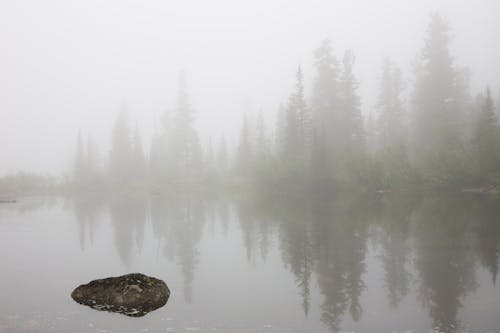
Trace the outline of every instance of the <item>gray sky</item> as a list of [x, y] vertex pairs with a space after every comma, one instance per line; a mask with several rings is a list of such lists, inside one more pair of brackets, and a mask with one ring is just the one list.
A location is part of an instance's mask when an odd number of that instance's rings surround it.
[[500, 85], [500, 0], [462, 1], [443, 0], [289, 1], [256, 0], [250, 1], [222, 0], [201, 1], [95, 0], [78, 1], [66, 0], [0, 0], [0, 175], [18, 170], [58, 173], [68, 168], [78, 129], [91, 134], [100, 145], [103, 152], [108, 150], [112, 121], [124, 103], [143, 132], [144, 141], [147, 145], [160, 114], [174, 105], [178, 72], [183, 69], [187, 72], [189, 91], [197, 117], [196, 125], [204, 138], [211, 136], [218, 141], [218, 133], [224, 131], [229, 138], [236, 136], [247, 101], [251, 99], [254, 109], [262, 108], [266, 118], [272, 120], [279, 102], [285, 101], [293, 86], [294, 73], [298, 64], [303, 66], [307, 83], [312, 79], [312, 52], [324, 38], [332, 39], [338, 58], [348, 48], [354, 50], [364, 113], [369, 112], [375, 102], [380, 64], [384, 55], [390, 55], [404, 71], [405, 79], [411, 80], [411, 64], [422, 44], [430, 12], [439, 11], [450, 23], [454, 35], [453, 50], [457, 64], [468, 66], [473, 74], [471, 82], [474, 93], [488, 84], [498, 93]]

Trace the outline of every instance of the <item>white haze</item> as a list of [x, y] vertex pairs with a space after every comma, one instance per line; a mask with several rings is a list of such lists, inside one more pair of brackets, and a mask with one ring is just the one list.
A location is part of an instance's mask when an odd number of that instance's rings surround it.
[[363, 112], [369, 113], [375, 101], [381, 59], [389, 54], [404, 71], [406, 81], [411, 79], [411, 64], [422, 44], [430, 12], [438, 11], [449, 21], [454, 36], [452, 52], [458, 64], [467, 66], [473, 75], [471, 81], [473, 94], [489, 84], [498, 93], [500, 85], [500, 0], [466, 1], [407, 0], [363, 1], [246, 1], [224, 0], [200, 1], [114, 1], [92, 0], [80, 1], [0, 0], [0, 175], [19, 170], [58, 173], [68, 170], [78, 131], [94, 136], [104, 154], [108, 150], [112, 123], [118, 111], [125, 105], [141, 130], [146, 150], [161, 113], [175, 105], [178, 71], [186, 70], [191, 103], [196, 111], [196, 124], [204, 143], [211, 136], [215, 142], [222, 131], [232, 141], [238, 132], [242, 115], [249, 109], [262, 109], [269, 124], [273, 124], [273, 118], [279, 103], [285, 101], [293, 86], [295, 70], [299, 64], [303, 66], [307, 85], [312, 79], [312, 52], [325, 37], [332, 40], [338, 57], [347, 49], [352, 49], [356, 56], [355, 70], [359, 80]]

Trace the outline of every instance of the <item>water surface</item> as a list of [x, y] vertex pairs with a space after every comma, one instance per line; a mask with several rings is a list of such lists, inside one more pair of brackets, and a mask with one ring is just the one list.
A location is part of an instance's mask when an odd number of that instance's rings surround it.
[[[289, 198], [260, 195], [241, 197], [220, 197], [186, 194], [173, 196], [76, 196], [69, 198], [26, 198], [14, 203], [0, 205], [0, 264], [2, 275], [0, 287], [0, 332], [500, 332], [500, 288], [496, 286], [500, 249], [500, 203], [499, 199], [468, 196], [415, 198], [395, 197]], [[97, 278], [138, 272], [164, 279], [172, 293], [166, 306], [140, 318], [130, 318], [117, 314], [96, 311], [75, 303], [69, 295], [76, 286]]]

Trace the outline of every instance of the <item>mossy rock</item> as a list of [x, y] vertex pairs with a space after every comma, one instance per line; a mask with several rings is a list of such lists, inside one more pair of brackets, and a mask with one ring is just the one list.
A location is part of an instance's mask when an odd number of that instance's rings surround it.
[[117, 277], [112, 277], [90, 281], [88, 284], [81, 285], [72, 292], [71, 296], [77, 303], [85, 305], [98, 310], [120, 313], [128, 316], [139, 317], [144, 315], [165, 305], [170, 295], [170, 291], [164, 281], [138, 273], [134, 273]]

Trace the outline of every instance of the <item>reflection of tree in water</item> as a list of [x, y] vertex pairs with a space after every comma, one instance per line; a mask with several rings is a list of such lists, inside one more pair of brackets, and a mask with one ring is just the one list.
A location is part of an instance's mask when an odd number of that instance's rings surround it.
[[423, 303], [428, 309], [433, 322], [433, 327], [440, 332], [451, 332], [460, 331], [460, 324], [457, 317], [458, 311], [462, 306], [462, 301], [468, 293], [474, 290], [476, 286], [471, 234], [468, 229], [469, 212], [466, 203], [461, 200], [427, 200], [415, 213], [416, 232], [415, 236], [416, 266], [418, 272], [420, 288], [420, 293]]
[[348, 309], [354, 321], [361, 319], [362, 309], [360, 299], [361, 294], [365, 287], [362, 276], [366, 269], [364, 261], [366, 253], [366, 244], [367, 230], [363, 207], [354, 205], [344, 200], [331, 203], [320, 200], [313, 205], [314, 230], [317, 259], [316, 272], [319, 286], [324, 297], [321, 319], [333, 331], [339, 331], [344, 312]]
[[220, 221], [223, 230], [224, 236], [225, 237], [227, 237], [228, 233], [229, 225], [229, 215], [230, 211], [229, 207], [230, 207], [228, 200], [222, 198], [217, 201], [217, 215]]
[[273, 228], [272, 223], [278, 223], [279, 243], [283, 261], [294, 276], [302, 300], [301, 304], [306, 317], [310, 308], [310, 286], [313, 273], [317, 275], [319, 288], [324, 296], [321, 319], [332, 331], [338, 331], [345, 312], [349, 311], [354, 320], [360, 320], [362, 312], [360, 297], [365, 287], [362, 276], [365, 271], [365, 263], [367, 231], [366, 217], [367, 211], [356, 202], [342, 201], [331, 201], [320, 198], [313, 200], [307, 197], [285, 198], [267, 198], [260, 196], [240, 203], [238, 209], [248, 254], [251, 257], [258, 238], [272, 233]]
[[410, 215], [414, 207], [414, 202], [406, 200], [397, 200], [390, 199], [386, 200], [381, 200], [381, 211], [379, 223], [381, 227], [380, 243], [382, 250], [380, 257], [384, 272], [385, 287], [387, 290], [389, 304], [392, 308], [396, 308], [409, 291], [411, 275], [408, 270], [410, 251], [409, 237]]
[[473, 211], [475, 212], [474, 217], [472, 222], [476, 237], [475, 245], [480, 262], [491, 274], [493, 284], [496, 284], [500, 254], [500, 202], [497, 200], [483, 200], [475, 202]]
[[78, 225], [79, 238], [81, 250], [83, 251], [85, 247], [86, 234], [88, 234], [90, 245], [94, 244], [93, 243], [96, 225], [103, 210], [105, 201], [103, 197], [96, 195], [76, 195], [71, 198], [71, 203]]
[[116, 247], [120, 257], [126, 266], [130, 266], [133, 248], [134, 234], [137, 247], [140, 252], [143, 242], [145, 221], [147, 217], [147, 209], [148, 197], [140, 195], [135, 196], [129, 195], [120, 195], [111, 198], [109, 202], [109, 207], [111, 215], [111, 220], [114, 232], [115, 241]]
[[311, 220], [308, 206], [302, 200], [290, 200], [283, 204], [281, 222], [280, 220], [279, 236], [283, 261], [290, 269], [293, 274], [302, 299], [302, 306], [305, 316], [307, 316], [310, 308], [310, 281], [314, 264], [313, 251], [313, 241], [311, 231]]
[[384, 271], [385, 288], [387, 289], [389, 305], [393, 308], [396, 308], [404, 297], [408, 294], [411, 275], [408, 271], [407, 266], [410, 250], [407, 241], [407, 235], [400, 233], [401, 229], [395, 232], [383, 233], [381, 240], [381, 244], [383, 251], [381, 255], [381, 259]]
[[273, 226], [272, 225], [272, 218], [270, 218], [273, 208], [271, 204], [272, 202], [268, 197], [262, 196], [250, 197], [252, 196], [245, 196], [236, 201], [236, 210], [242, 233], [247, 259], [250, 263], [255, 264], [257, 247], [258, 248], [262, 259], [265, 260], [269, 251]]
[[[21, 214], [33, 212], [40, 209], [45, 208], [49, 208], [59, 203], [59, 198], [56, 196], [40, 196], [32, 197], [26, 196], [28, 197], [22, 197], [17, 199], [13, 202], [0, 202], [0, 223], [7, 220], [4, 219], [3, 214], [6, 212], [15, 212]], [[5, 199], [0, 196], [0, 199]], [[9, 198], [6, 199], [9, 200]]]
[[186, 302], [192, 303], [192, 285], [194, 278], [195, 268], [199, 260], [199, 252], [197, 247], [200, 240], [203, 224], [205, 219], [204, 214], [204, 202], [198, 197], [192, 194], [187, 193], [183, 193], [178, 195], [156, 197], [152, 199], [151, 215], [155, 233], [166, 240], [166, 244], [164, 249], [166, 257], [176, 258], [181, 268], [184, 280], [184, 295]]
[[[428, 310], [435, 329], [444, 332], [460, 331], [458, 313], [466, 296], [476, 288], [475, 271], [476, 261], [488, 269], [494, 282], [498, 272], [500, 241], [500, 206], [497, 200], [428, 199], [423, 202], [405, 201], [400, 197], [377, 199], [375, 207], [365, 198], [337, 198], [331, 201], [323, 198], [271, 198], [260, 195], [240, 198], [234, 202], [249, 262], [254, 262], [258, 250], [264, 260], [271, 245], [273, 232], [277, 231], [282, 260], [294, 277], [305, 316], [309, 313], [311, 280], [315, 275], [322, 295], [321, 320], [333, 331], [340, 331], [343, 318], [348, 311], [354, 320], [360, 320], [362, 313], [360, 298], [365, 286], [363, 279], [368, 237], [382, 247], [380, 257], [383, 269], [389, 304], [395, 308], [410, 290], [409, 265], [414, 264], [416, 284], [423, 304]], [[199, 259], [198, 246], [204, 224], [207, 219], [207, 205], [212, 205], [213, 214], [227, 233], [230, 202], [221, 199], [211, 200], [192, 194], [184, 194], [151, 197], [151, 215], [153, 231], [158, 236], [165, 255], [177, 261], [184, 277], [184, 295], [187, 302], [192, 301], [192, 285]], [[109, 203], [117, 250], [125, 264], [129, 264], [135, 242], [140, 250], [142, 244], [148, 197], [120, 196], [111, 199]], [[86, 232], [92, 242], [96, 222], [104, 201], [94, 197], [75, 197], [72, 202], [80, 228], [81, 243], [84, 244]]]

